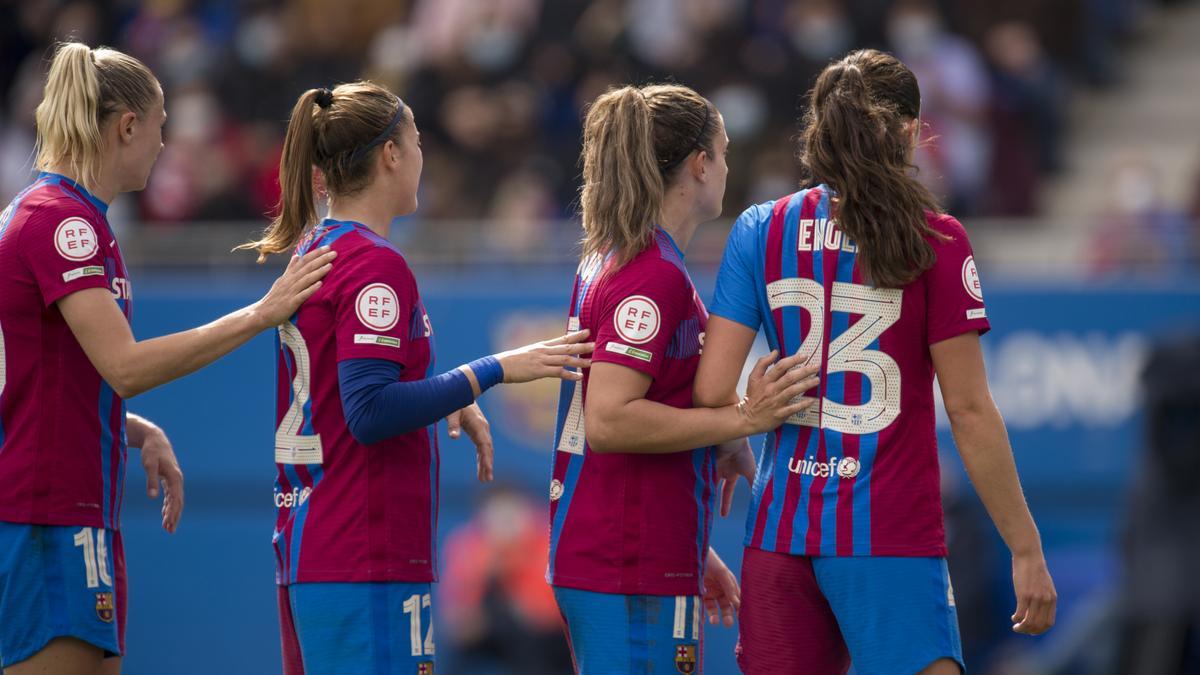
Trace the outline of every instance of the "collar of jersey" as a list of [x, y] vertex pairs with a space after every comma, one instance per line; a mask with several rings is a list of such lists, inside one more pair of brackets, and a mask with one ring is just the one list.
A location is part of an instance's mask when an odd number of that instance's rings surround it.
[[93, 195], [81, 184], [63, 175], [51, 172], [43, 172], [38, 173], [38, 179], [48, 178], [55, 182], [65, 183], [82, 194], [88, 201], [100, 211], [102, 215], [106, 215], [109, 205]]
[[681, 261], [685, 259], [685, 254], [678, 246], [670, 233], [660, 226], [655, 226], [669, 242], [679, 256]]

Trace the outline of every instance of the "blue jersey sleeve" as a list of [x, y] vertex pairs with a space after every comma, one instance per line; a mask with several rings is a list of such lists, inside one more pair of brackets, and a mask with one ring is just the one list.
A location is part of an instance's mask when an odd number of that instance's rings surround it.
[[709, 308], [710, 314], [735, 321], [756, 330], [760, 327], [764, 319], [759, 299], [763, 282], [762, 253], [760, 249], [761, 233], [769, 221], [772, 206], [768, 203], [750, 207], [737, 219], [729, 236], [718, 274], [713, 301]]

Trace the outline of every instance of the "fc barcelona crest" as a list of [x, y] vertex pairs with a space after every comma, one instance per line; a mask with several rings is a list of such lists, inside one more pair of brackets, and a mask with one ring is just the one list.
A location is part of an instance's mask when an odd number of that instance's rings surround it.
[[694, 643], [687, 645], [680, 645], [676, 647], [675, 660], [675, 665], [678, 672], [686, 675], [696, 672], [697, 647]]
[[112, 623], [114, 616], [113, 592], [99, 592], [95, 594], [96, 598], [96, 603], [95, 607], [98, 618], [105, 623]]
[[434, 675], [434, 663], [431, 661], [426, 661], [417, 663], [417, 675]]

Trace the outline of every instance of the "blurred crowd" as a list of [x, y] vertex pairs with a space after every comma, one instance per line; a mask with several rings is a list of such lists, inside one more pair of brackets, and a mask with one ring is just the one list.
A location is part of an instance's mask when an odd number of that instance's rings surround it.
[[927, 134], [937, 139], [920, 152], [921, 175], [958, 215], [1019, 215], [1035, 213], [1037, 180], [1059, 169], [1067, 81], [1102, 87], [1119, 78], [1114, 52], [1140, 11], [1157, 0], [956, 0], [388, 0], [37, 0], [0, 0], [0, 94], [0, 192], [10, 196], [27, 182], [33, 139], [33, 116], [52, 43], [66, 37], [115, 47], [143, 59], [162, 79], [169, 113], [167, 144], [148, 190], [137, 197], [129, 219], [156, 223], [259, 218], [277, 202], [277, 164], [286, 116], [303, 89], [366, 77], [393, 87], [415, 110], [426, 154], [420, 216], [426, 219], [490, 219], [489, 243], [500, 251], [542, 237], [539, 223], [572, 214], [577, 190], [580, 121], [585, 104], [613, 83], [673, 80], [691, 85], [710, 98], [724, 114], [732, 144], [727, 214], [795, 187], [795, 137], [803, 96], [824, 63], [858, 46], [891, 49], [914, 69], [922, 83]]

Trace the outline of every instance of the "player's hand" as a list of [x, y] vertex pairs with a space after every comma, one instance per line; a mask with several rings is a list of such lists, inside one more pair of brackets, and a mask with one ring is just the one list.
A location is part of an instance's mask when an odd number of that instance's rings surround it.
[[703, 600], [708, 621], [712, 625], [722, 622], [727, 627], [733, 627], [740, 605], [740, 589], [737, 579], [719, 557], [713, 548], [709, 546], [705, 567]]
[[1057, 594], [1043, 555], [1039, 550], [1036, 554], [1022, 555], [1013, 555], [1013, 580], [1017, 603], [1016, 610], [1011, 618], [1013, 622], [1012, 630], [1017, 633], [1032, 635], [1038, 635], [1047, 631], [1054, 625], [1056, 616]]
[[725, 518], [730, 512], [736, 485], [739, 477], [744, 477], [749, 485], [753, 486], [756, 473], [756, 462], [747, 437], [727, 442], [718, 446], [716, 468], [718, 481], [721, 485], [721, 494], [720, 515]]
[[502, 367], [505, 383], [520, 383], [550, 377], [577, 381], [582, 379], [582, 373], [569, 368], [588, 368], [591, 364], [591, 360], [580, 356], [590, 355], [594, 348], [594, 342], [584, 342], [590, 332], [585, 329], [550, 340], [528, 345], [495, 355]]
[[738, 406], [739, 411], [749, 428], [749, 435], [773, 430], [793, 415], [811, 406], [816, 400], [811, 397], [801, 397], [803, 393], [817, 386], [820, 367], [818, 363], [801, 367], [802, 356], [798, 354], [778, 360], [778, 349], [758, 360], [749, 377], [746, 396]]
[[295, 312], [301, 304], [320, 288], [322, 278], [332, 269], [332, 261], [337, 254], [327, 246], [310, 251], [303, 256], [293, 256], [289, 262], [285, 271], [273, 284], [270, 290], [256, 305], [254, 310], [262, 319], [265, 327], [274, 327], [286, 322]]
[[148, 498], [154, 499], [159, 496], [160, 483], [163, 491], [162, 518], [162, 526], [169, 534], [176, 531], [184, 506], [184, 481], [182, 472], [170, 442], [164, 432], [157, 428], [148, 432], [141, 449], [141, 460], [146, 473]]
[[450, 438], [457, 439], [461, 436], [461, 431], [465, 430], [476, 448], [477, 458], [477, 477], [480, 482], [490, 482], [493, 478], [494, 449], [492, 437], [490, 433], [490, 425], [482, 411], [475, 402], [468, 406], [452, 413], [447, 417], [448, 431]]

